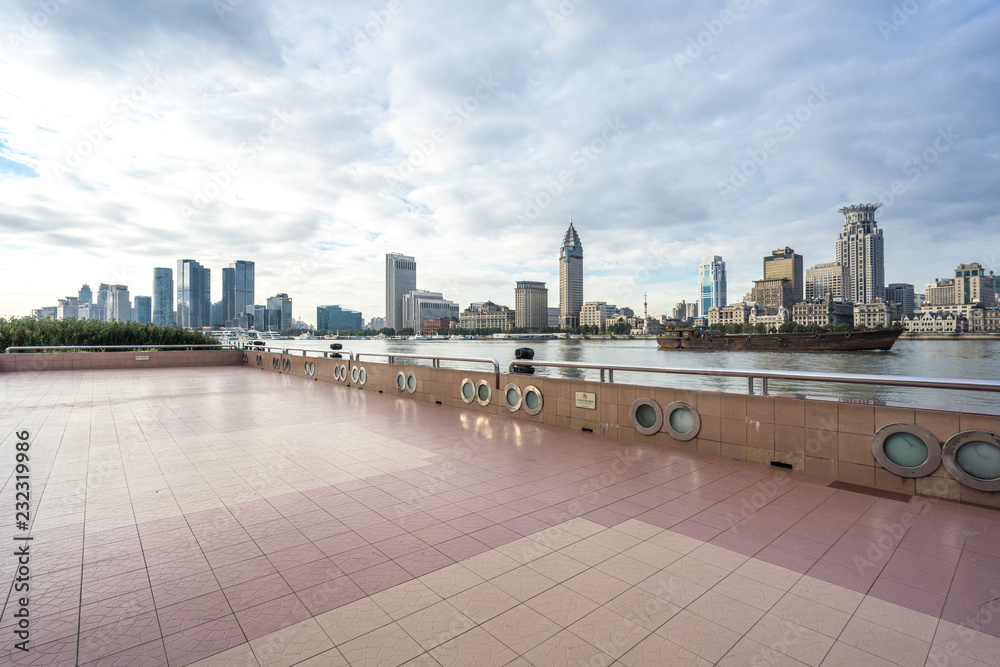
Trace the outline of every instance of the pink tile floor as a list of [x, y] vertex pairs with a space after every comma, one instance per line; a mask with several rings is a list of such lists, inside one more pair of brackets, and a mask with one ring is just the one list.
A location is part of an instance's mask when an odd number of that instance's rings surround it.
[[[861, 612], [884, 601], [895, 616], [934, 621], [926, 645], [955, 625], [974, 629], [978, 654], [967, 655], [942, 640], [935, 643], [962, 664], [996, 664], [1000, 658], [991, 639], [1000, 633], [1000, 512], [916, 497], [906, 502], [830, 488], [825, 480], [790, 471], [629, 442], [240, 368], [11, 373], [0, 377], [2, 456], [13, 457], [14, 430], [31, 432], [31, 652], [13, 651], [15, 595], [6, 596], [0, 623], [0, 664], [65, 665], [184, 665], [216, 656], [215, 664], [316, 664], [449, 664], [440, 646], [473, 652], [472, 664], [657, 664], [683, 664], [691, 651], [706, 663], [743, 664], [773, 630], [760, 615], [745, 628], [733, 614], [740, 598], [725, 575], [748, 570], [789, 574], [800, 588], [818, 580], [855, 601], [843, 626], [810, 656], [780, 653], [774, 664], [941, 664], [932, 651], [907, 653], [903, 635]], [[496, 600], [510, 598], [516, 606], [491, 616], [459, 605], [440, 591], [410, 610], [446, 612], [467, 622], [438, 646], [422, 642], [418, 615], [395, 618], [392, 595], [416, 595], [439, 573], [456, 574], [506, 552], [521, 576], [476, 577]], [[579, 638], [602, 632], [620, 596], [648, 594], [642, 585], [669, 570], [698, 591], [622, 652], [599, 651]], [[363, 637], [379, 641], [379, 651], [340, 631], [339, 610], [361, 610], [374, 599], [386, 623]], [[694, 633], [722, 606], [730, 643], [721, 654], [698, 650]], [[575, 598], [595, 600], [591, 623], [539, 612], [532, 604], [559, 589], [558, 609], [573, 608]], [[678, 543], [707, 555], [685, 575]], [[607, 578], [608, 599], [571, 588], [575, 576], [583, 587]], [[13, 582], [15, 561], [5, 546], [0, 564], [2, 581]], [[0, 506], [14, 512], [13, 477], [0, 490]], [[551, 637], [534, 645], [523, 637], [548, 623]], [[790, 594], [785, 587], [761, 613], [778, 612]], [[532, 559], [519, 558], [514, 546], [544, 544]], [[12, 545], [13, 525], [3, 526], [0, 541]]]

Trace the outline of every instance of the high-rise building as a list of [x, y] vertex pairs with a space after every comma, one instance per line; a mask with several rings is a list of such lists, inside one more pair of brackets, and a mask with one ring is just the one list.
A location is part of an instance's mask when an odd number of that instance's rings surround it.
[[106, 310], [106, 304], [86, 303], [79, 303], [77, 319], [86, 320], [107, 321]]
[[222, 315], [222, 304], [221, 300], [210, 304], [209, 313], [210, 311], [209, 323], [211, 327], [224, 327], [224, 321]]
[[978, 303], [983, 306], [991, 307], [996, 305], [996, 282], [993, 272], [986, 273], [986, 271], [977, 261], [970, 264], [960, 264], [956, 269], [954, 283], [956, 304]]
[[178, 260], [176, 279], [177, 307], [177, 325], [186, 328], [198, 328], [210, 326], [211, 307], [210, 292], [210, 269], [202, 266], [196, 260], [185, 259]]
[[792, 303], [802, 301], [804, 297], [803, 262], [802, 256], [794, 253], [793, 249], [787, 247], [772, 251], [771, 256], [765, 256], [763, 262], [764, 280], [785, 278], [790, 281], [792, 302], [785, 307], [790, 307]]
[[928, 305], [935, 306], [952, 305], [956, 304], [956, 292], [954, 279], [935, 279], [934, 283], [929, 283], [925, 285], [925, 298], [923, 302]]
[[369, 330], [379, 331], [385, 327], [385, 317], [372, 317], [366, 325]]
[[548, 291], [544, 282], [522, 280], [516, 282], [515, 295], [515, 326], [530, 333], [537, 333], [542, 326], [550, 326], [549, 315], [549, 310], [557, 310], [548, 308]]
[[722, 307], [727, 305], [726, 269], [722, 256], [703, 257], [699, 269], [699, 309], [701, 313], [707, 314], [709, 309], [713, 307]]
[[151, 323], [152, 319], [152, 297], [148, 296], [135, 296], [133, 303], [133, 318], [136, 323], [145, 324]]
[[234, 268], [234, 286], [233, 290], [234, 302], [234, 319], [239, 315], [245, 313], [253, 314], [255, 307], [255, 265], [253, 261], [238, 260], [230, 264], [230, 268]]
[[317, 307], [317, 330], [339, 331], [342, 330], [347, 331], [361, 329], [363, 328], [363, 318], [361, 312], [347, 309], [337, 305], [324, 305]]
[[893, 283], [886, 286], [885, 293], [885, 301], [896, 303], [900, 305], [902, 316], [907, 317], [911, 317], [914, 313], [915, 306], [914, 291], [914, 285], [902, 283]]
[[855, 303], [869, 303], [884, 298], [884, 248], [882, 231], [878, 229], [875, 219], [875, 211], [882, 206], [879, 202], [844, 207], [838, 210], [845, 216], [845, 225], [837, 240], [836, 249], [837, 260], [844, 268], [844, 298]]
[[443, 318], [451, 318], [458, 320], [460, 315], [458, 303], [444, 299], [441, 293], [419, 290], [413, 290], [403, 297], [402, 314], [403, 328], [412, 328], [414, 332], [418, 334], [423, 333], [423, 322], [430, 320], [439, 320]]
[[57, 311], [57, 315], [56, 319], [62, 320], [68, 318], [78, 318], [79, 298], [77, 297], [67, 297], [62, 299], [58, 299]]
[[236, 269], [233, 267], [224, 267], [222, 270], [222, 297], [220, 302], [222, 322], [224, 326], [230, 326], [232, 322], [236, 317]]
[[609, 314], [606, 302], [596, 301], [585, 302], [580, 312], [580, 326], [597, 326], [600, 332], [606, 331], [606, 323]]
[[101, 283], [98, 288], [96, 304], [101, 305], [105, 306], [104, 322], [110, 320], [110, 305], [111, 301], [110, 296], [111, 287], [109, 284]]
[[787, 278], [786, 277], [755, 280], [750, 300], [765, 309], [767, 314], [774, 314], [779, 308], [790, 309], [794, 303], [792, 295], [792, 282]]
[[92, 303], [92, 293], [91, 289], [88, 284], [83, 284], [80, 289], [78, 293], [78, 299], [81, 304], [88, 304]]
[[806, 270], [805, 285], [805, 300], [811, 300], [822, 299], [828, 297], [833, 300], [844, 300], [844, 267], [838, 262], [819, 263]]
[[397, 253], [387, 253], [386, 260], [385, 293], [386, 297], [386, 327], [398, 330], [410, 325], [404, 323], [403, 304], [404, 297], [416, 288], [416, 265], [415, 258]]
[[125, 285], [110, 285], [109, 300], [106, 306], [108, 311], [107, 318], [110, 321], [116, 321], [127, 322], [133, 320], [132, 311], [131, 300], [128, 287]]
[[558, 328], [559, 326], [559, 319], [560, 309], [557, 307], [551, 307], [547, 308], [548, 313], [547, 318], [547, 323], [549, 327]]
[[54, 320], [57, 319], [58, 311], [58, 306], [52, 306], [32, 310], [32, 317], [37, 320], [42, 321], [40, 320], [50, 319]]
[[560, 327], [570, 329], [579, 326], [580, 312], [583, 306], [583, 251], [580, 239], [571, 221], [560, 248]]
[[292, 315], [292, 300], [284, 293], [280, 293], [273, 297], [268, 298], [266, 303], [268, 311], [274, 311], [278, 313], [278, 317], [276, 330], [283, 330], [292, 328], [294, 321]]
[[153, 287], [152, 324], [159, 327], [173, 326], [174, 322], [174, 298], [173, 269], [162, 268], [154, 268]]

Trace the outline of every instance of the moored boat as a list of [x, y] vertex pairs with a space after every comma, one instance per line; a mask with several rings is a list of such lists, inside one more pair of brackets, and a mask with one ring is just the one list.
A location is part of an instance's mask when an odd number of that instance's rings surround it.
[[745, 350], [836, 351], [889, 350], [902, 333], [903, 329], [879, 329], [859, 331], [836, 332], [824, 331], [819, 332], [731, 334], [696, 329], [667, 332], [675, 335], [665, 335], [657, 338], [658, 345], [665, 349]]

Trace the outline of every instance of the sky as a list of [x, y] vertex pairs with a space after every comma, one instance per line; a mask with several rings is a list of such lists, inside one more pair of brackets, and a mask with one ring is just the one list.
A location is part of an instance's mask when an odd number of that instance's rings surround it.
[[482, 3], [435, 0], [345, 0], [335, 3], [240, 0], [0, 0], [0, 316], [19, 316], [100, 282], [128, 284], [132, 295], [151, 295], [153, 269], [189, 257], [212, 269], [213, 301], [221, 298], [221, 268], [240, 258], [256, 262], [256, 302], [283, 291], [293, 298], [295, 316], [314, 323], [316, 305], [335, 304], [362, 311], [365, 318], [384, 315], [384, 255], [399, 251], [417, 258], [417, 288], [438, 291], [462, 306], [487, 299], [513, 307], [516, 280], [546, 280], [551, 306], [558, 306], [558, 249], [571, 217], [584, 247], [584, 298], [640, 309], [646, 292], [652, 316], [697, 296], [697, 270], [701, 257], [721, 254], [727, 265], [730, 301], [739, 300], [762, 275], [762, 257], [789, 245], [810, 265], [834, 260], [843, 206], [881, 201], [877, 219], [885, 238], [885, 281], [923, 285], [973, 260], [1000, 271], [1000, 4], [990, 0], [821, 0], [805, 3], [747, 0], [677, 3], [581, 0], [528, 0]]

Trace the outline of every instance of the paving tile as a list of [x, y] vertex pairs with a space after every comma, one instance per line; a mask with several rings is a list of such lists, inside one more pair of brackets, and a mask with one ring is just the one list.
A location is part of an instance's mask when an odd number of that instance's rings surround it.
[[755, 641], [765, 647], [813, 667], [820, 665], [835, 642], [833, 638], [790, 621], [774, 614], [766, 614], [745, 636], [749, 639]]
[[411, 637], [419, 643], [424, 650], [430, 650], [472, 629], [476, 624], [446, 601], [442, 600], [407, 616], [400, 618], [397, 622]]
[[371, 596], [372, 601], [379, 605], [394, 621], [442, 601], [442, 598], [418, 580], [412, 580], [405, 583], [394, 586]]
[[656, 630], [681, 610], [680, 606], [671, 603], [650, 592], [634, 586], [610, 601], [604, 607], [610, 610], [650, 631]]
[[923, 664], [929, 653], [930, 643], [871, 622], [855, 615], [848, 623], [838, 640], [884, 659], [903, 664]]
[[560, 584], [528, 600], [525, 604], [561, 627], [567, 627], [576, 621], [590, 613], [600, 606], [597, 602], [568, 588], [564, 584]]
[[517, 605], [518, 601], [488, 581], [459, 593], [448, 599], [450, 604], [477, 624], [481, 624]]
[[308, 618], [293, 624], [288, 625], [277, 631], [249, 641], [254, 653], [261, 666], [288, 667], [309, 658], [313, 658], [334, 648], [333, 643], [315, 619]]
[[598, 667], [611, 664], [612, 659], [594, 646], [567, 630], [564, 630], [547, 639], [526, 653], [522, 656], [530, 663], [537, 665], [558, 665], [581, 664], [591, 665]]
[[713, 663], [719, 660], [739, 641], [743, 634], [725, 625], [721, 625], [689, 610], [682, 610], [656, 630], [657, 634]]
[[428, 654], [431, 658], [444, 667], [465, 667], [469, 666], [484, 667], [500, 667], [505, 664], [513, 667], [512, 661], [516, 659], [516, 655], [512, 650], [481, 627], [475, 627], [469, 631], [432, 649]]
[[383, 627], [342, 644], [337, 647], [350, 665], [380, 667], [384, 665], [399, 665], [422, 654], [425, 650], [401, 627], [394, 622]]
[[619, 663], [628, 667], [660, 667], [664, 665], [690, 665], [694, 667], [706, 667], [712, 665], [713, 663], [684, 648], [661, 635], [652, 633], [620, 658]]
[[337, 646], [361, 636], [392, 623], [392, 618], [377, 604], [371, 598], [365, 597], [327, 612], [318, 615], [314, 618]]
[[484, 623], [481, 627], [492, 635], [495, 639], [511, 649], [517, 655], [523, 654], [562, 630], [562, 626], [553, 621], [527, 605], [518, 605]]

